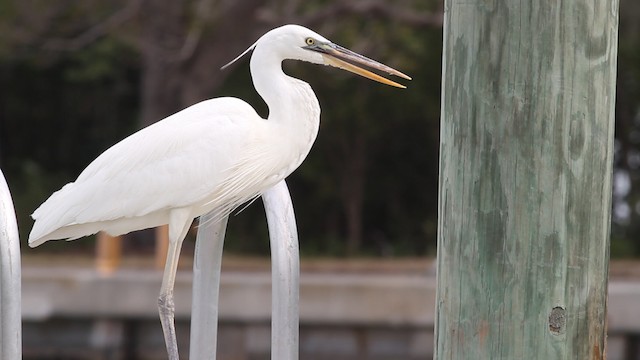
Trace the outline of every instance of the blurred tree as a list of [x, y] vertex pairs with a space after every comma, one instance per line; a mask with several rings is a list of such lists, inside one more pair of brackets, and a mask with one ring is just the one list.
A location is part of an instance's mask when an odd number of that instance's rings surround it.
[[[331, 1], [327, 0], [192, 0], [180, 2], [165, 0], [57, 0], [0, 0], [0, 162], [16, 198], [22, 236], [30, 229], [29, 213], [50, 193], [72, 178], [103, 150], [135, 130], [205, 98], [226, 95], [242, 97], [266, 115], [266, 109], [253, 90], [245, 62], [228, 71], [217, 70], [267, 30], [284, 23], [298, 23], [309, 26], [333, 40], [407, 72], [414, 78], [405, 92], [379, 86], [349, 75], [312, 66], [285, 64], [287, 71], [311, 83], [320, 99], [323, 111], [320, 134], [313, 152], [289, 182], [298, 213], [303, 251], [313, 254], [433, 254], [436, 227], [442, 1], [399, 0], [392, 2], [376, 0]], [[639, 255], [640, 211], [640, 119], [638, 104], [640, 85], [639, 2], [632, 0], [621, 0], [619, 75], [618, 83], [616, 172], [628, 180], [628, 190], [616, 193], [615, 200], [612, 252]], [[251, 207], [231, 223], [229, 249], [267, 253], [268, 241], [255, 241], [256, 233], [264, 237], [263, 214], [259, 206]]]
[[72, 179], [99, 153], [134, 130], [137, 104], [137, 72], [132, 60], [136, 57], [124, 47], [105, 39], [80, 52], [75, 52], [64, 58], [54, 59], [23, 54], [17, 58], [0, 58], [0, 161], [0, 165], [6, 173], [16, 204], [21, 237], [25, 239], [32, 222], [28, 215], [53, 191]]
[[[324, 234], [327, 240], [347, 244], [340, 252], [353, 253], [361, 251], [363, 244], [366, 252], [380, 254], [425, 254], [428, 239], [435, 237], [438, 139], [439, 129], [440, 56], [441, 32], [430, 28], [417, 29], [400, 21], [352, 19], [341, 24], [341, 31], [334, 35], [340, 42], [363, 47], [356, 50], [378, 57], [394, 66], [404, 69], [418, 80], [410, 83], [407, 92], [399, 93], [394, 89], [376, 86], [341, 73], [330, 73], [312, 82], [324, 105], [321, 132], [313, 153], [314, 159], [307, 162], [292, 177], [292, 192], [296, 195], [299, 178], [308, 183], [307, 192], [312, 191], [326, 195], [326, 204], [306, 209], [302, 213], [324, 212], [301, 220], [304, 229], [314, 226], [304, 221], [323, 219], [328, 223], [315, 225], [315, 234]], [[304, 66], [302, 78], [309, 79], [318, 69]], [[331, 91], [342, 87], [344, 91]], [[384, 97], [385, 101], [373, 101]]]
[[[43, 0], [27, 0], [20, 2], [2, 1], [0, 28], [4, 32], [0, 45], [4, 89], [24, 86], [1, 100], [3, 121], [1, 161], [20, 185], [15, 191], [26, 199], [20, 209], [24, 235], [27, 215], [46, 195], [73, 177], [101, 151], [134, 130], [136, 117], [142, 127], [203, 99], [225, 93], [235, 94], [266, 110], [252, 90], [245, 64], [236, 71], [223, 72], [216, 70], [270, 28], [289, 22], [305, 24], [362, 52], [407, 70], [420, 80], [411, 83], [412, 92], [399, 93], [341, 75], [329, 75], [316, 67], [291, 68], [315, 86], [324, 108], [322, 130], [314, 154], [290, 183], [300, 212], [301, 232], [315, 241], [302, 244], [310, 252], [342, 254], [360, 252], [364, 245], [369, 253], [397, 253], [396, 243], [407, 252], [424, 253], [426, 240], [435, 236], [435, 196], [397, 185], [397, 176], [414, 180], [413, 186], [424, 187], [426, 182], [435, 195], [439, 90], [441, 12], [437, 2], [400, 1], [392, 5], [382, 1], [230, 1], [198, 0], [184, 2], [139, 0], [104, 2], [96, 0], [51, 2]], [[234, 226], [230, 237], [239, 238], [238, 249], [266, 251], [266, 245], [251, 245], [255, 227]], [[240, 225], [263, 217], [255, 209], [237, 221]], [[428, 46], [439, 51], [426, 52], [423, 36], [430, 36]], [[384, 102], [374, 100], [384, 95], [390, 99]], [[8, 140], [32, 138], [30, 142]], [[430, 143], [428, 154], [422, 144]], [[139, 97], [131, 92], [139, 87]], [[409, 160], [418, 162], [406, 168]], [[407, 240], [395, 243], [395, 237]], [[428, 89], [429, 101], [423, 98]]]
[[640, 256], [640, 108], [640, 20], [640, 3], [632, 0], [625, 0], [620, 2], [620, 23], [616, 110], [616, 147], [614, 169], [613, 215], [611, 247], [612, 256], [636, 257]]

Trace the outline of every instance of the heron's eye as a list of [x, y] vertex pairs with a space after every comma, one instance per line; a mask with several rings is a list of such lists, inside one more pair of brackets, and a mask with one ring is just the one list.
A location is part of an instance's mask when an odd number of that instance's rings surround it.
[[306, 38], [306, 40], [305, 41], [308, 46], [310, 46], [315, 44], [315, 40], [312, 38]]

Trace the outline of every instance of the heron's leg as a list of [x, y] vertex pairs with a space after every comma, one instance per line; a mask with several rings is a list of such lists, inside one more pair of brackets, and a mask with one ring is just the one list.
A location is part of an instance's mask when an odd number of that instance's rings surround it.
[[169, 225], [169, 244], [161, 288], [160, 294], [158, 300], [159, 313], [165, 340], [169, 360], [179, 360], [177, 341], [174, 322], [174, 316], [175, 308], [173, 294], [177, 267], [182, 243], [190, 226], [193, 219], [191, 213], [188, 209], [177, 209], [171, 211]]

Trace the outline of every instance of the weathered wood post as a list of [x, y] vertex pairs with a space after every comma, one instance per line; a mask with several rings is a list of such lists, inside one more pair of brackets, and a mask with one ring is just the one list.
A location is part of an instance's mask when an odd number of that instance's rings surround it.
[[618, 15], [618, 0], [526, 1], [496, 0], [446, 0], [444, 31], [438, 249], [438, 287], [436, 317], [436, 359], [603, 359], [605, 350], [607, 283], [609, 244]]

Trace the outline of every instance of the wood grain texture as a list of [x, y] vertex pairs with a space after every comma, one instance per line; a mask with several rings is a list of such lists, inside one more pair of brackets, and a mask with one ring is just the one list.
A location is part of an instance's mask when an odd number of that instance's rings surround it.
[[438, 295], [436, 307], [436, 359], [602, 359], [605, 350], [607, 274], [608, 270], [618, 15], [618, 0], [563, 1], [446, 0], [445, 8], [438, 242]]

